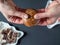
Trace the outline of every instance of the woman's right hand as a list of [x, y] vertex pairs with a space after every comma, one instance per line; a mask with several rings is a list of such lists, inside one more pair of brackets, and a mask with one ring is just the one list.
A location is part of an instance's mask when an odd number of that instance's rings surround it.
[[45, 10], [41, 10], [44, 12], [40, 13], [42, 12], [36, 14], [34, 17], [36, 17], [34, 18], [39, 20], [39, 23], [36, 25], [44, 26], [52, 24], [56, 22], [56, 21], [60, 16], [60, 3], [57, 3], [57, 1], [53, 1], [48, 7], [48, 8], [43, 9]]
[[[0, 11], [8, 21], [14, 23], [19, 24], [23, 24], [23, 22], [22, 18], [28, 18], [27, 14], [26, 14], [22, 12], [21, 13], [21, 9], [16, 6], [13, 2], [12, 0], [0, 0]], [[23, 11], [24, 10], [22, 10], [22, 11]]]

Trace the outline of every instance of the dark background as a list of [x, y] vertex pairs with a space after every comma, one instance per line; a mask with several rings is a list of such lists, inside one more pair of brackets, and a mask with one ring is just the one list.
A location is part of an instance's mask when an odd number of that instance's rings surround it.
[[[11, 25], [15, 26], [16, 28], [25, 32], [25, 36], [21, 39], [19, 40], [17, 45], [60, 45], [60, 26], [59, 25], [52, 29], [47, 29], [49, 28], [42, 26], [44, 27], [40, 26], [36, 26], [32, 27], [29, 28], [23, 25], [19, 25], [11, 23], [10, 23], [5, 19], [1, 13], [0, 14], [0, 20], [6, 22], [7, 22]], [[18, 6], [22, 8], [36, 8], [34, 9], [44, 8], [46, 4], [47, 0], [14, 0], [14, 1], [17, 5]]]

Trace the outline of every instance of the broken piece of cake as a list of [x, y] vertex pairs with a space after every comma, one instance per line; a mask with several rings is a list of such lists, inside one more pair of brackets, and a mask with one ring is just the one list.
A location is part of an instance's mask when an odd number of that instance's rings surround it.
[[25, 13], [29, 16], [28, 17], [27, 19], [23, 19], [25, 25], [29, 27], [36, 25], [36, 21], [37, 22], [34, 18], [34, 15], [38, 12], [34, 9], [26, 9]]

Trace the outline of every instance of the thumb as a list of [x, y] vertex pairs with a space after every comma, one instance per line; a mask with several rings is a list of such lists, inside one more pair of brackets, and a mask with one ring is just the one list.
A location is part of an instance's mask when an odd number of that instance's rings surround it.
[[38, 13], [33, 17], [36, 19], [44, 18], [46, 17], [50, 17], [52, 16], [47, 13]]
[[28, 18], [28, 15], [22, 12], [16, 12], [14, 15], [21, 18]]
[[10, 11], [9, 10], [8, 15], [13, 16], [19, 17], [22, 18], [28, 18], [28, 15], [23, 12], [19, 11], [16, 11], [12, 10], [14, 11]]

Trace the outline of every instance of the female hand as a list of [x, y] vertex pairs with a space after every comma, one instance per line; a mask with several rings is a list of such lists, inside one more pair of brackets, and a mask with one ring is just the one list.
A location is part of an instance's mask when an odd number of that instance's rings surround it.
[[[48, 8], [41, 10], [40, 9], [40, 13], [38, 13], [34, 16], [36, 20], [37, 18], [39, 21], [38, 25], [44, 26], [49, 25], [55, 22], [60, 16], [60, 4], [58, 3], [56, 2], [58, 1], [53, 1], [48, 7]], [[42, 10], [42, 14], [41, 12]]]
[[22, 12], [24, 9], [21, 9], [16, 6], [13, 2], [12, 0], [0, 0], [0, 11], [8, 21], [14, 23], [19, 24], [23, 24], [23, 22], [22, 18], [27, 18], [27, 14], [26, 14]]

